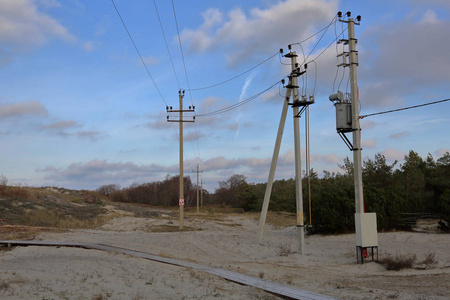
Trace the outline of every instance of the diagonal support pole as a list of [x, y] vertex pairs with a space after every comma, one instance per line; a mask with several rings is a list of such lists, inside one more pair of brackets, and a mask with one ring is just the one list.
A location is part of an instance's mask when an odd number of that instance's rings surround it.
[[[263, 204], [260, 218], [259, 222], [259, 226], [257, 236], [257, 243], [261, 244], [264, 228], [266, 218], [269, 204], [270, 197], [272, 189], [275, 172], [279, 154], [282, 137], [284, 130], [288, 108], [289, 100], [291, 96], [292, 91], [291, 87], [286, 90], [286, 94], [283, 106], [279, 124], [278, 131], [271, 164]], [[292, 84], [291, 79], [288, 84], [290, 85]]]

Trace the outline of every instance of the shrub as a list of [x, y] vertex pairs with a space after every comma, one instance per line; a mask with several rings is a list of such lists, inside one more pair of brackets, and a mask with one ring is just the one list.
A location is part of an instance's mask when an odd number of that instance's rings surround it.
[[416, 255], [413, 255], [410, 254], [406, 255], [397, 255], [394, 257], [390, 256], [390, 255], [378, 261], [381, 264], [388, 270], [391, 270], [398, 271], [402, 269], [411, 268], [413, 267], [417, 259]]

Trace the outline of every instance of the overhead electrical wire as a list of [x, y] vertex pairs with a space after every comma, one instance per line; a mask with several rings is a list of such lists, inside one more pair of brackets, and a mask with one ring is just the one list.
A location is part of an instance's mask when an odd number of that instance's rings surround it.
[[200, 117], [216, 115], [219, 114], [224, 113], [237, 108], [248, 103], [249, 102], [255, 99], [261, 95], [265, 93], [281, 82], [281, 79], [264, 90], [244, 100], [224, 108], [214, 111], [202, 114], [197, 114], [196, 117]]
[[320, 30], [313, 34], [307, 38], [299, 42], [289, 44], [292, 45], [301, 45], [299, 44], [303, 43], [317, 35], [323, 31], [328, 29], [332, 24], [336, 23], [336, 16], [337, 16], [336, 14], [330, 23], [326, 26]]
[[176, 13], [174, 2], [173, 0], [171, 1], [173, 10], [174, 18], [176, 26], [178, 39], [181, 55], [184, 68], [185, 75], [189, 93], [190, 95], [191, 102], [193, 105], [192, 98], [190, 91], [190, 87], [188, 75], [185, 60], [182, 45], [181, 40], [178, 23]]
[[[182, 45], [178, 23], [175, 6], [174, 2], [173, 0], [171, 1], [172, 5], [173, 13], [177, 31], [177, 35], [183, 64], [186, 81], [191, 102], [192, 105], [194, 106], [193, 100], [191, 92], [188, 74]], [[198, 158], [199, 160], [200, 156], [200, 153], [198, 141], [198, 135], [199, 137], [198, 131], [196, 126], [193, 128], [195, 129], [196, 139]], [[199, 163], [198, 159], [196, 163]]]
[[320, 54], [318, 55], [313, 59], [305, 63], [309, 63], [318, 59], [332, 44], [334, 44], [337, 39], [343, 34], [344, 34], [344, 33], [347, 28], [348, 27], [346, 27], [326, 48], [320, 52]]
[[165, 34], [162, 23], [160, 17], [158, 9], [155, 0], [153, 0], [154, 5], [162, 33], [166, 47], [171, 63], [174, 74], [178, 85], [179, 89], [181, 89], [178, 77], [176, 72], [175, 69], [173, 61], [169, 48]]
[[418, 105], [401, 108], [387, 111], [379, 112], [365, 115], [358, 117], [361, 119], [371, 116], [384, 114], [401, 111], [410, 109], [417, 108], [430, 105], [441, 103], [448, 101], [450, 101], [450, 97], [449, 99], [445, 99], [437, 101], [426, 103]]
[[221, 82], [211, 85], [203, 87], [198, 88], [194, 88], [190, 89], [190, 91], [194, 91], [207, 89], [211, 88], [224, 84], [233, 80], [251, 71], [270, 60], [271, 59], [276, 56], [281, 52], [278, 51], [263, 61], [254, 66], [247, 70], [231, 78]]
[[135, 43], [123, 19], [114, 1], [115, 0], [111, 0], [112, 3], [129, 37], [139, 57], [147, 72], [155, 87], [159, 94], [165, 105], [166, 107], [167, 105], [167, 104], [158, 87], [150, 72]]

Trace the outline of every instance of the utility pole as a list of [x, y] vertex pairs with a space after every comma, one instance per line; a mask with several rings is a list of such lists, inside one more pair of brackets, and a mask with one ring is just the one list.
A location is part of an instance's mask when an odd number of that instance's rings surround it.
[[[373, 257], [374, 248], [378, 251], [376, 213], [365, 213], [362, 176], [361, 137], [361, 132], [359, 119], [359, 92], [357, 82], [358, 51], [356, 49], [357, 40], [355, 37], [355, 32], [354, 25], [360, 25], [361, 16], [356, 16], [357, 23], [352, 17], [350, 12], [346, 12], [347, 20], [341, 19], [342, 13], [338, 12], [339, 22], [347, 23], [348, 27], [348, 39], [342, 39], [338, 42], [348, 46], [348, 52], [339, 53], [337, 58], [342, 57], [342, 62], [337, 66], [349, 67], [350, 73], [350, 84], [351, 90], [350, 99], [344, 99], [343, 93], [339, 92], [330, 96], [330, 100], [333, 101], [336, 108], [336, 126], [338, 133], [353, 153], [354, 172], [355, 208], [355, 218], [356, 240], [357, 260], [363, 262], [366, 255], [367, 257], [367, 248], [371, 248]], [[352, 132], [352, 144], [345, 135], [346, 132]]]
[[203, 180], [201, 178], [201, 207], [203, 207], [203, 186], [202, 188], [203, 184]]
[[362, 173], [361, 140], [361, 132], [359, 118], [359, 95], [357, 83], [357, 76], [358, 54], [356, 50], [356, 42], [354, 25], [355, 25], [353, 18], [348, 18], [348, 36], [350, 72], [351, 100], [352, 124], [353, 151], [354, 165], [355, 203], [356, 213], [364, 213], [363, 192]]
[[197, 174], [197, 186], [196, 184], [197, 188], [197, 213], [199, 213], [199, 173], [202, 173], [203, 171], [204, 170], [200, 171], [199, 170], [199, 164], [197, 164], [197, 170], [192, 170], [192, 172], [196, 172]]
[[[299, 117], [306, 107], [315, 102], [312, 95], [308, 101], [307, 96], [302, 96], [300, 101], [300, 96], [298, 92], [298, 77], [307, 71], [301, 72], [297, 62], [297, 55], [295, 51], [291, 51], [284, 56], [291, 59], [291, 71], [284, 101], [277, 135], [267, 184], [259, 224], [257, 239], [257, 243], [261, 243], [266, 218], [272, 189], [276, 166], [286, 119], [289, 104], [293, 107], [294, 121], [295, 175], [296, 173], [296, 197], [297, 217], [298, 239], [298, 253], [303, 255], [304, 243], [304, 226], [303, 203], [301, 176], [301, 161], [300, 140]], [[292, 94], [293, 102], [289, 103]], [[299, 107], [302, 107], [301, 111], [299, 113]]]
[[183, 100], [185, 92], [183, 89], [183, 91], [179, 90], [179, 110], [174, 110], [170, 107], [166, 106], [167, 113], [174, 113], [179, 112], [179, 120], [171, 120], [168, 114], [167, 117], [167, 122], [179, 122], [179, 130], [180, 134], [179, 139], [179, 150], [180, 148], [179, 155], [179, 229], [183, 230], [184, 226], [183, 221], [184, 223], [184, 189], [183, 156], [183, 122], [195, 122], [195, 116], [192, 117], [192, 120], [187, 119], [183, 119], [183, 112], [195, 112], [195, 106], [189, 106], [189, 110], [183, 110]]

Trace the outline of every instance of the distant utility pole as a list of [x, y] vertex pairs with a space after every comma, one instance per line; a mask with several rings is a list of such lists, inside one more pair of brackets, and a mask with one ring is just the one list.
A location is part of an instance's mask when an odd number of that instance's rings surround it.
[[[301, 161], [300, 140], [299, 117], [307, 106], [314, 103], [314, 97], [310, 96], [308, 101], [307, 95], [302, 95], [301, 100], [298, 90], [298, 77], [307, 71], [300, 71], [297, 61], [297, 55], [295, 51], [291, 51], [284, 56], [291, 59], [291, 74], [290, 74], [283, 106], [271, 164], [259, 224], [257, 239], [257, 243], [261, 243], [266, 218], [272, 189], [276, 166], [286, 119], [289, 104], [293, 107], [294, 121], [294, 137], [295, 159], [296, 189], [297, 222], [298, 238], [298, 253], [303, 255], [304, 241], [304, 225], [303, 200], [301, 178]], [[293, 102], [289, 103], [292, 94]], [[299, 107], [303, 108], [299, 112]]]
[[195, 116], [192, 117], [192, 120], [187, 120], [183, 119], [183, 112], [195, 112], [195, 106], [189, 106], [189, 109], [183, 111], [183, 100], [185, 92], [183, 89], [183, 91], [179, 90], [179, 110], [174, 110], [170, 107], [166, 106], [167, 113], [174, 113], [179, 112], [179, 119], [171, 120], [168, 114], [167, 117], [167, 122], [179, 122], [179, 130], [180, 134], [179, 141], [179, 146], [180, 150], [179, 155], [179, 202], [180, 214], [179, 229], [182, 230], [184, 226], [183, 224], [184, 218], [184, 192], [183, 157], [183, 122], [195, 122]]
[[203, 180], [201, 178], [201, 204], [200, 204], [202, 208], [203, 206], [203, 186], [202, 188], [203, 184]]
[[199, 213], [199, 173], [202, 173], [203, 171], [204, 170], [200, 171], [199, 170], [199, 164], [197, 164], [197, 170], [192, 170], [192, 171], [197, 173], [197, 186], [196, 184], [197, 188], [197, 213]]
[[[339, 21], [348, 24], [348, 39], [342, 39], [338, 42], [348, 46], [348, 52], [343, 52], [337, 56], [343, 60], [337, 67], [349, 67], [350, 73], [350, 85], [351, 89], [350, 100], [342, 94], [339, 90], [336, 94], [330, 95], [330, 100], [333, 101], [336, 108], [336, 128], [338, 133], [349, 148], [353, 152], [354, 174], [355, 206], [355, 218], [356, 240], [357, 260], [363, 262], [366, 255], [367, 257], [367, 248], [371, 248], [373, 256], [374, 249], [378, 250], [376, 215], [375, 213], [365, 213], [362, 176], [361, 139], [361, 132], [359, 118], [359, 92], [357, 82], [358, 51], [356, 49], [357, 40], [355, 37], [355, 32], [354, 25], [360, 25], [361, 16], [356, 16], [357, 23], [352, 17], [350, 12], [346, 13], [348, 20], [341, 19], [342, 13], [338, 12]], [[348, 132], [352, 132], [352, 143], [344, 134]]]

